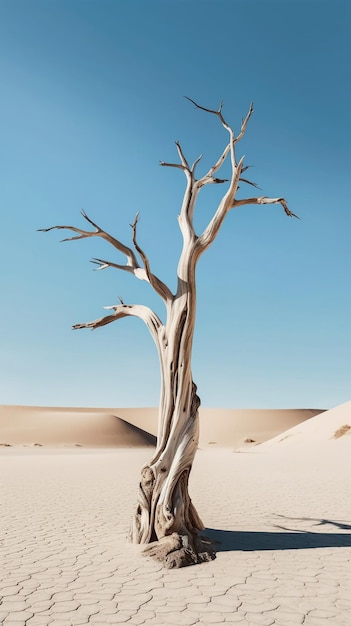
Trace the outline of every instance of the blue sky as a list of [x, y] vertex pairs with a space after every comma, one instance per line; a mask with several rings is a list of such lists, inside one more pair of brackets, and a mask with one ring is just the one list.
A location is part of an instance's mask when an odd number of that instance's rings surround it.
[[[217, 119], [197, 110], [182, 97], [186, 94], [208, 107], [216, 107], [223, 98], [225, 118], [238, 130], [251, 100], [256, 108], [238, 152], [245, 155], [251, 177], [261, 188], [257, 195], [284, 196], [301, 221], [288, 219], [279, 207], [243, 207], [229, 214], [216, 241], [199, 262], [197, 322], [193, 356], [193, 374], [204, 406], [233, 407], [332, 407], [351, 398], [351, 297], [350, 293], [351, 227], [349, 184], [351, 9], [345, 1], [191, 0], [136, 1], [80, 0], [2, 0], [0, 7], [1, 96], [0, 207], [1, 216], [0, 403], [79, 406], [156, 406], [159, 393], [159, 372], [156, 350], [145, 326], [137, 320], [125, 319], [93, 332], [71, 330], [71, 325], [101, 317], [103, 306], [117, 303], [120, 294], [126, 302], [146, 303], [164, 313], [148, 285], [116, 270], [93, 272], [89, 258], [103, 256], [113, 259], [114, 251], [96, 239], [60, 244], [61, 233], [38, 233], [36, 229], [57, 224], [82, 224], [81, 207], [105, 229], [129, 244], [131, 235], [129, 224], [140, 210], [139, 241], [149, 254], [154, 271], [174, 289], [181, 239], [176, 221], [186, 181], [180, 171], [159, 167], [159, 160], [172, 161], [177, 157], [173, 141], [179, 140], [190, 161], [203, 153], [200, 172], [216, 160], [228, 139]], [[206, 187], [197, 208], [196, 227], [200, 231], [211, 218], [222, 189]], [[253, 194], [251, 187], [239, 189], [239, 197]]]

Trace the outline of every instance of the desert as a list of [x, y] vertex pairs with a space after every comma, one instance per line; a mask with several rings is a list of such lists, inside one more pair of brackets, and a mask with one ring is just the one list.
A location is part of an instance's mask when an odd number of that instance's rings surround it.
[[351, 455], [350, 322], [351, 212], [348, 205], [350, 170], [350, 114], [351, 2], [324, 2], [203, 0], [5, 0], [0, 5], [1, 82], [0, 295], [0, 626], [222, 626], [351, 626]]
[[295, 624], [349, 626], [351, 606], [351, 475], [350, 470], [351, 436], [351, 402], [327, 411], [310, 410], [268, 411], [201, 409], [200, 423], [203, 428], [190, 479], [190, 494], [207, 528], [202, 533], [214, 542], [217, 557], [211, 562], [171, 571], [142, 554], [140, 548], [127, 542], [140, 468], [149, 459], [154, 443], [157, 411], [153, 409], [75, 409], [2, 406], [0, 414], [1, 520], [1, 545], [0, 622], [6, 625], [59, 626], [122, 624], [185, 625], [232, 624], [289, 626]]

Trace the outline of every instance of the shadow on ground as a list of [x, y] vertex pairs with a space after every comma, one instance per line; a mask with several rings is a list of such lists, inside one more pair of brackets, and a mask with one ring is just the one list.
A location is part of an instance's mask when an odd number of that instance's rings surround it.
[[[331, 520], [327, 518], [318, 518], [296, 517], [290, 517], [278, 514], [274, 515], [282, 520], [305, 522], [307, 521], [308, 523], [315, 522], [312, 526], [332, 526], [341, 530], [351, 530], [351, 523], [347, 521], [339, 520]], [[288, 530], [290, 531], [294, 529], [283, 526], [276, 526], [284, 530]]]
[[210, 528], [206, 528], [202, 534], [214, 543], [214, 548], [215, 552], [231, 551], [249, 551], [272, 550], [291, 550], [321, 548], [351, 547], [351, 533], [325, 533], [300, 531], [278, 532], [231, 531]]

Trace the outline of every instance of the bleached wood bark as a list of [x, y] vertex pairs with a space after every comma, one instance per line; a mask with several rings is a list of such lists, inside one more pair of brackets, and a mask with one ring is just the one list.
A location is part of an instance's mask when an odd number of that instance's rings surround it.
[[[96, 328], [128, 316], [140, 317], [147, 326], [158, 349], [161, 374], [161, 385], [157, 445], [155, 452], [149, 463], [142, 468], [136, 509], [133, 519], [131, 538], [134, 543], [151, 544], [145, 549], [146, 553], [160, 560], [168, 567], [178, 567], [214, 558], [214, 552], [209, 542], [198, 534], [204, 526], [189, 496], [188, 487], [189, 477], [198, 444], [199, 432], [199, 419], [198, 410], [200, 402], [192, 376], [191, 361], [196, 309], [196, 289], [195, 272], [198, 259], [214, 240], [229, 210], [248, 204], [280, 204], [287, 215], [297, 217], [288, 208], [284, 198], [267, 198], [266, 196], [236, 200], [239, 181], [256, 186], [241, 175], [248, 168], [243, 165], [244, 157], [237, 161], [235, 151], [236, 145], [243, 137], [253, 110], [252, 104], [237, 136], [224, 119], [222, 113], [222, 105], [216, 110], [207, 109], [189, 99], [197, 108], [217, 117], [229, 134], [229, 141], [218, 159], [205, 175], [197, 180], [195, 173], [200, 157], [190, 166], [179, 143], [176, 142], [180, 163], [161, 163], [161, 165], [181, 169], [186, 177], [186, 187], [178, 220], [183, 239], [183, 246], [177, 269], [177, 289], [175, 294], [151, 271], [149, 259], [137, 241], [138, 214], [131, 225], [133, 249], [125, 245], [102, 229], [83, 212], [83, 216], [94, 229], [88, 231], [72, 226], [56, 226], [41, 230], [66, 229], [77, 234], [63, 241], [99, 236], [105, 240], [126, 257], [125, 265], [102, 259], [92, 259], [100, 270], [110, 267], [133, 273], [138, 279], [147, 280], [166, 305], [166, 318], [164, 323], [151, 309], [142, 305], [121, 303], [105, 308], [113, 311], [109, 315], [85, 324], [77, 324], [73, 328]], [[199, 192], [205, 185], [228, 183], [227, 189], [218, 205], [210, 222], [201, 234], [196, 234], [193, 221], [194, 211]], [[229, 180], [218, 178], [217, 173], [229, 155], [231, 166], [231, 175]]]

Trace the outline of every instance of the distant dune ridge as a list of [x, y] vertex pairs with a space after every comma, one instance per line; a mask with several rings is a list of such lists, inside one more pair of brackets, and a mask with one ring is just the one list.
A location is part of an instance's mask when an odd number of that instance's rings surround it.
[[[157, 408], [121, 408], [111, 409], [15, 406], [0, 405], [0, 445], [4, 447], [25, 445], [30, 446], [67, 447], [81, 446], [91, 448], [140, 447], [156, 445], [157, 425]], [[266, 441], [323, 413], [320, 409], [222, 409], [200, 408], [200, 448], [211, 447], [231, 447], [235, 448], [245, 445], [255, 445]]]
[[346, 442], [351, 445], [351, 401], [349, 401], [313, 417], [312, 418], [289, 429], [266, 442], [262, 447], [269, 448], [280, 446], [288, 447], [318, 444], [329, 441], [341, 441]]
[[21, 445], [38, 445], [54, 447], [59, 446], [69, 447], [75, 446], [105, 448], [112, 447], [141, 447], [154, 446], [157, 438], [149, 432], [108, 411], [68, 408], [0, 406], [0, 444]]

